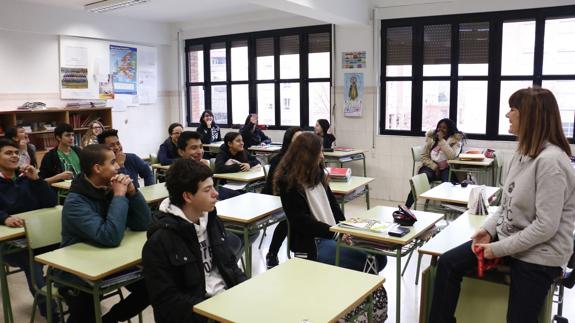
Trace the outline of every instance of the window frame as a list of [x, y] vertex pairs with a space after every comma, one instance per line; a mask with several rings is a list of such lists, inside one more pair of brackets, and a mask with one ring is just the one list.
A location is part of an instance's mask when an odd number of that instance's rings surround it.
[[[300, 83], [300, 101], [299, 126], [308, 130], [312, 128], [308, 126], [309, 118], [309, 100], [308, 93], [309, 83], [316, 82], [328, 82], [332, 88], [332, 64], [333, 60], [332, 35], [332, 25], [321, 25], [246, 33], [191, 39], [185, 40], [185, 61], [186, 123], [188, 127], [199, 127], [199, 120], [191, 120], [192, 110], [190, 95], [191, 86], [202, 86], [204, 90], [204, 98], [205, 110], [211, 110], [211, 88], [215, 85], [227, 85], [227, 120], [225, 124], [218, 123], [219, 126], [229, 128], [237, 127], [238, 124], [233, 124], [232, 111], [232, 85], [243, 84], [248, 84], [249, 113], [257, 113], [257, 84], [274, 84], [275, 120], [275, 125], [268, 125], [269, 130], [284, 130], [290, 127], [281, 124], [280, 83]], [[309, 51], [308, 34], [328, 33], [330, 48], [330, 77], [324, 78], [308, 78], [308, 57]], [[299, 35], [299, 78], [280, 79], [280, 37]], [[274, 46], [274, 79], [257, 80], [257, 65], [256, 40], [261, 38], [272, 38]], [[236, 81], [231, 81], [231, 46], [233, 42], [247, 40], [248, 52], [248, 80]], [[225, 43], [226, 51], [226, 81], [211, 82], [209, 52], [211, 43]], [[203, 67], [204, 75], [203, 82], [190, 82], [190, 49], [201, 45], [203, 49]], [[330, 92], [330, 118], [332, 113], [331, 104], [333, 99]]]
[[[532, 81], [534, 85], [541, 85], [544, 80], [575, 80], [575, 74], [563, 75], [543, 75], [543, 55], [545, 24], [546, 19], [569, 18], [575, 18], [575, 5], [567, 6], [505, 11], [409, 18], [381, 20], [381, 37], [380, 104], [379, 135], [421, 136], [429, 129], [421, 129], [422, 121], [422, 97], [423, 81], [430, 80], [450, 80], [450, 99], [449, 118], [457, 122], [457, 110], [458, 82], [469, 80], [487, 80], [487, 91], [486, 124], [485, 134], [466, 134], [469, 139], [509, 141], [516, 140], [514, 135], [499, 135], [500, 91], [501, 81], [525, 80]], [[508, 22], [534, 20], [536, 24], [535, 30], [534, 57], [533, 71], [531, 75], [501, 75], [502, 42], [503, 34], [503, 23]], [[489, 22], [488, 76], [459, 76], [459, 24]], [[451, 24], [451, 76], [423, 76], [423, 31], [425, 25], [439, 25], [442, 24]], [[412, 71], [411, 76], [391, 77], [386, 76], [387, 42], [387, 29], [395, 27], [412, 27]], [[386, 117], [386, 81], [412, 81], [411, 108], [411, 125], [410, 130], [385, 129]], [[573, 144], [573, 137], [569, 137], [569, 141]]]

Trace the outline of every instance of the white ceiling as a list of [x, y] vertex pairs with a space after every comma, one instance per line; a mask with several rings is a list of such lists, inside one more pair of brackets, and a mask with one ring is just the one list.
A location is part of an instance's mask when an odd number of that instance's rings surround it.
[[[150, 2], [135, 6], [112, 11], [104, 14], [123, 16], [141, 20], [169, 23], [187, 23], [198, 20], [206, 20], [232, 16], [242, 14], [273, 12], [274, 10], [255, 5], [242, 0], [151, 0]], [[84, 5], [98, 0], [11, 0], [14, 1], [26, 2], [50, 6], [54, 6], [74, 10], [84, 10]]]

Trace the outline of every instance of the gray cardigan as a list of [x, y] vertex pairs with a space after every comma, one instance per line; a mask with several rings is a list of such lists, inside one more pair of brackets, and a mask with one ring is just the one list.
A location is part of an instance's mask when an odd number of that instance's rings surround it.
[[573, 234], [575, 223], [575, 172], [566, 153], [557, 146], [547, 143], [542, 151], [535, 159], [515, 153], [510, 163], [508, 175], [503, 190], [502, 204], [483, 226], [496, 241], [491, 244], [493, 252], [496, 257], [510, 256], [529, 263], [556, 267], [560, 267], [565, 265], [573, 251]]

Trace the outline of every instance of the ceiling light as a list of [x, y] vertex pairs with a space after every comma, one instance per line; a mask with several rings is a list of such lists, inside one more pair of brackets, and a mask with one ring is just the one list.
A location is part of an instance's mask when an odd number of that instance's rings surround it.
[[91, 3], [84, 6], [85, 10], [92, 11], [90, 12], [100, 13], [109, 11], [128, 7], [136, 5], [146, 3], [152, 0], [102, 0]]

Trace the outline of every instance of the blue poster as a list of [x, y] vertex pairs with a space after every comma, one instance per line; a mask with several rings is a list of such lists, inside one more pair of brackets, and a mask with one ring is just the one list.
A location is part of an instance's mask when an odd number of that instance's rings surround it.
[[113, 77], [112, 78], [114, 90], [114, 94], [124, 94], [137, 95], [137, 48], [112, 45], [110, 45], [110, 71]]

